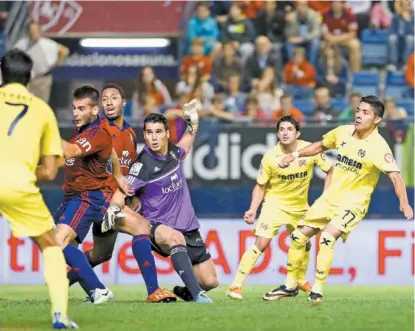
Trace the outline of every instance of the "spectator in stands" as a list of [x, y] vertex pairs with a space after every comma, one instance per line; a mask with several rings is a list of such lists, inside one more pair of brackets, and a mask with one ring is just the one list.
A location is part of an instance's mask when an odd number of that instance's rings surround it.
[[274, 75], [268, 82], [268, 84], [260, 88], [260, 85], [257, 85], [252, 91], [258, 100], [259, 106], [261, 110], [265, 112], [269, 117], [273, 111], [280, 108], [280, 99], [283, 94], [284, 93], [282, 89], [277, 87], [276, 82], [275, 73], [272, 71], [270, 71], [270, 75]]
[[325, 14], [331, 9], [330, 2], [331, 1], [324, 1], [318, 0], [316, 1], [309, 1], [308, 4], [310, 8], [319, 13], [323, 16]]
[[266, 1], [264, 4], [264, 9], [258, 14], [258, 18], [256, 22], [257, 35], [264, 36], [268, 37], [273, 44], [277, 52], [279, 57], [281, 57], [281, 51], [285, 38], [284, 34], [285, 26], [285, 9], [280, 10], [277, 6], [276, 1]]
[[244, 110], [245, 104], [246, 94], [240, 91], [241, 79], [240, 75], [233, 75], [228, 78], [228, 86], [227, 93], [223, 97], [224, 102], [226, 110], [231, 113], [240, 113]]
[[347, 1], [346, 2], [346, 7], [349, 11], [355, 15], [358, 27], [358, 36], [360, 36], [360, 32], [369, 27], [370, 21], [370, 12], [372, 5], [372, 1], [370, 0], [361, 0], [357, 1], [349, 0]]
[[268, 116], [265, 112], [260, 109], [258, 99], [253, 95], [252, 95], [247, 98], [245, 105], [245, 109], [242, 114], [242, 116], [251, 118], [252, 119], [264, 119], [268, 118]]
[[386, 0], [383, 0], [379, 1], [373, 1], [373, 5], [370, 14], [370, 22], [372, 27], [377, 28], [384, 29], [388, 29], [390, 26], [392, 18], [392, 12], [390, 9], [389, 5], [391, 1]]
[[303, 123], [304, 117], [303, 113], [297, 108], [293, 106], [293, 98], [291, 94], [286, 93], [281, 96], [281, 101], [280, 99], [281, 107], [281, 108], [275, 111], [271, 116], [272, 119], [274, 119], [278, 120], [283, 117], [286, 116], [293, 116], [299, 123]]
[[231, 5], [228, 19], [224, 26], [222, 37], [222, 42], [232, 41], [234, 46], [240, 53], [244, 62], [253, 52], [255, 48], [254, 47], [253, 42], [255, 38], [255, 31], [251, 21], [244, 16], [242, 12], [241, 5], [235, 2]]
[[14, 47], [24, 51], [31, 56], [33, 63], [32, 75], [31, 80], [28, 86], [28, 91], [48, 103], [49, 101], [53, 80], [51, 72], [54, 68], [60, 65], [69, 55], [69, 49], [49, 38], [42, 37], [41, 29], [39, 23], [33, 21], [29, 23], [28, 36], [18, 40]]
[[218, 24], [221, 30], [224, 24], [227, 20], [230, 7], [231, 1], [225, 0], [223, 1], [211, 1], [210, 4], [211, 2], [210, 10], [212, 15], [218, 23]]
[[330, 96], [329, 89], [324, 86], [320, 86], [315, 89], [314, 93], [315, 105], [315, 109], [313, 113], [313, 119], [320, 122], [321, 124], [325, 124], [327, 121], [331, 121], [337, 119], [337, 111], [331, 106], [330, 101]]
[[6, 39], [4, 35], [4, 30], [6, 21], [8, 16], [8, 12], [9, 12], [13, 5], [14, 1], [1, 1], [0, 4], [0, 58], [3, 57], [6, 52]]
[[186, 94], [189, 100], [194, 98], [198, 98], [202, 103], [205, 109], [207, 109], [210, 107], [212, 99], [214, 95], [214, 91], [213, 87], [209, 82], [202, 80], [201, 76], [200, 69], [197, 65], [191, 65], [182, 79], [176, 86], [176, 95]]
[[338, 46], [326, 43], [323, 49], [322, 55], [318, 64], [317, 68], [317, 72], [318, 80], [319, 84], [328, 86], [330, 90], [332, 96], [345, 96], [346, 87], [348, 76], [348, 65], [346, 61], [342, 56], [341, 52]]
[[243, 68], [242, 61], [236, 57], [236, 53], [234, 48], [230, 42], [224, 44], [223, 49], [223, 57], [215, 62], [213, 71], [217, 91], [222, 92], [228, 90], [229, 86], [228, 87], [229, 77], [234, 76], [242, 77], [243, 72]]
[[254, 1], [246, 0], [239, 0], [242, 10], [244, 15], [254, 23], [256, 18], [258, 17], [258, 13], [264, 6], [264, 4], [262, 0], [252, 0]]
[[414, 74], [415, 76], [414, 69], [414, 52], [412, 52], [408, 58], [405, 70], [405, 75], [406, 81], [409, 86], [411, 89], [410, 94], [411, 92], [412, 100], [414, 97]]
[[170, 94], [167, 88], [155, 75], [151, 67], [144, 67], [141, 71], [139, 77], [137, 87], [137, 93], [133, 95], [133, 99], [137, 99], [138, 103], [137, 107], [139, 108], [144, 106], [146, 98], [149, 94], [154, 100], [155, 106], [159, 107], [165, 105], [172, 105], [172, 100]]
[[237, 115], [233, 113], [229, 112], [226, 111], [226, 108], [222, 98], [220, 95], [215, 95], [212, 100], [212, 104], [209, 108], [209, 115], [218, 119], [230, 121], [234, 119]]
[[204, 55], [204, 43], [202, 38], [193, 38], [191, 46], [191, 55], [186, 56], [183, 61], [181, 68], [181, 73], [182, 77], [185, 75], [188, 69], [192, 65], [197, 65], [200, 71], [202, 80], [207, 81], [210, 79], [212, 71], [212, 62], [209, 56]]
[[313, 88], [316, 84], [316, 73], [315, 69], [307, 60], [305, 56], [305, 48], [296, 48], [294, 51], [294, 55], [293, 60], [287, 63], [284, 68], [284, 80], [286, 84], [286, 88], [285, 91], [293, 95], [295, 99], [299, 98], [301, 99], [305, 99], [311, 96]]
[[361, 49], [360, 42], [357, 37], [358, 26], [354, 15], [345, 9], [344, 1], [331, 1], [331, 10], [324, 14], [323, 19], [323, 38], [325, 42], [347, 48], [349, 53], [349, 61], [351, 69], [354, 72], [359, 71], [361, 67]]
[[345, 123], [350, 123], [354, 122], [355, 113], [360, 103], [361, 97], [362, 97], [360, 93], [356, 92], [352, 92], [349, 96], [349, 105], [339, 114], [338, 119], [340, 122]]
[[170, 135], [169, 140], [175, 143], [178, 142], [181, 138], [186, 129], [186, 123], [183, 119], [183, 105], [189, 101], [187, 94], [183, 93], [178, 95], [178, 99], [177, 104], [168, 109], [164, 114], [166, 118], [169, 122], [169, 131]]
[[295, 1], [296, 10], [286, 14], [286, 26], [285, 30], [287, 58], [288, 60], [292, 59], [295, 47], [305, 47], [307, 50], [307, 58], [310, 63], [315, 66], [317, 65], [317, 58], [320, 46], [320, 17], [316, 12], [308, 7], [307, 1]]
[[243, 91], [249, 91], [253, 89], [260, 91], [266, 90], [266, 88], [276, 75], [276, 70], [279, 66], [279, 62], [280, 60], [276, 51], [272, 46], [268, 38], [264, 36], [259, 36], [256, 40], [256, 50], [247, 61], [245, 65]]
[[410, 1], [402, 1], [401, 6], [401, 12], [393, 16], [392, 22], [389, 31], [388, 48], [389, 46], [389, 63], [388, 70], [395, 70], [402, 67], [403, 63], [407, 59], [414, 48], [414, 16]]
[[188, 44], [192, 44], [192, 41], [196, 38], [202, 38], [204, 45], [204, 54], [207, 55], [211, 54], [212, 58], [216, 58], [221, 49], [220, 43], [218, 42], [219, 38], [219, 31], [217, 23], [215, 19], [210, 16], [210, 11], [208, 3], [204, 2], [198, 2], [196, 6], [196, 15], [189, 21], [188, 28]]
[[397, 107], [397, 106], [393, 98], [387, 98], [384, 100], [385, 110], [385, 119], [390, 120], [402, 120], [407, 118], [407, 113], [405, 109], [401, 107]]
[[150, 94], [145, 94], [142, 98], [141, 102], [140, 107], [133, 107], [132, 113], [133, 121], [136, 122], [141, 123], [148, 114], [153, 113], [159, 113], [160, 109], [157, 107], [155, 98]]

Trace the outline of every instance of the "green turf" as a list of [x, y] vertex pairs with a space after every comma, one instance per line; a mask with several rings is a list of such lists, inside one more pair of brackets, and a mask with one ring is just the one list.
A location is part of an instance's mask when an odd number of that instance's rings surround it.
[[[169, 304], [144, 304], [145, 290], [140, 286], [111, 286], [116, 296], [116, 300], [108, 304], [96, 306], [81, 304], [83, 294], [79, 288], [71, 288], [70, 315], [80, 326], [82, 330], [118, 331], [143, 330], [194, 331], [192, 330], [215, 331], [263, 330], [312, 331], [338, 331], [342, 330], [359, 331], [379, 331], [383, 330], [406, 331], [414, 330], [413, 287], [350, 287], [327, 287], [325, 301], [321, 307], [312, 308], [306, 300], [306, 296], [302, 292], [296, 299], [288, 299], [277, 302], [263, 302], [261, 296], [270, 287], [256, 286], [248, 286], [243, 289], [244, 301], [239, 302], [226, 298], [224, 286], [210, 293], [215, 304], [199, 304], [180, 302]], [[39, 286], [0, 286], [0, 330], [49, 330], [49, 307], [46, 288]]]

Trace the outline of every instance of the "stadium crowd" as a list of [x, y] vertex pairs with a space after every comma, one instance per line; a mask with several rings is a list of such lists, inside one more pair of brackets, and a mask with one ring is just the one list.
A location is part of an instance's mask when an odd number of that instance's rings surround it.
[[[138, 88], [133, 100], [133, 118], [138, 119], [153, 111], [163, 111], [170, 120], [175, 121], [183, 104], [194, 97], [201, 98], [204, 106], [204, 116], [226, 121], [243, 121], [250, 120], [265, 125], [267, 119], [275, 119], [291, 114], [302, 123], [311, 122], [325, 123], [329, 121], [350, 122], [353, 118], [353, 113], [362, 94], [367, 94], [365, 90], [355, 86], [355, 77], [370, 70], [379, 74], [377, 94], [386, 99], [386, 119], [403, 119], [413, 114], [414, 56], [414, 19], [412, 1], [361, 1], [222, 1], [198, 2], [187, 27], [186, 48], [180, 67], [180, 79], [175, 88], [175, 103], [164, 83], [157, 78], [149, 67], [143, 69], [139, 78]], [[366, 31], [385, 31], [387, 35], [387, 64], [374, 67], [362, 65], [362, 35]], [[407, 84], [400, 87], [400, 97], [391, 97], [384, 91], [385, 77], [390, 74], [402, 74]], [[400, 100], [412, 100], [406, 108], [399, 106]]]

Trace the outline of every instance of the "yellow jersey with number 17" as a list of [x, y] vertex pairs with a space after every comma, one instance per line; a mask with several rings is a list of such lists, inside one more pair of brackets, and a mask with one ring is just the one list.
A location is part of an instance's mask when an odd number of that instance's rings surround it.
[[367, 211], [371, 197], [379, 178], [380, 172], [399, 172], [399, 169], [395, 161], [392, 153], [387, 143], [384, 139], [378, 132], [377, 127], [366, 139], [360, 140], [352, 136], [355, 130], [354, 125], [343, 125], [329, 132], [323, 136], [323, 145], [329, 149], [337, 149], [338, 153], [332, 180], [330, 187], [322, 194], [332, 206], [349, 205], [360, 206]]
[[[275, 207], [287, 212], [306, 210], [309, 207], [308, 202], [308, 195], [309, 185], [312, 177], [314, 166], [317, 166], [326, 172], [331, 168], [331, 164], [327, 161], [324, 153], [311, 157], [302, 157], [295, 160], [286, 168], [280, 168], [278, 164], [286, 154], [283, 154], [280, 144], [278, 144], [266, 152], [261, 162], [259, 173], [257, 177], [257, 183], [261, 185], [267, 185], [264, 199], [266, 202], [270, 201], [275, 202]], [[310, 142], [299, 140], [297, 142], [297, 151], [309, 145]]]
[[0, 89], [0, 156], [0, 188], [3, 188], [26, 192], [38, 192], [39, 188], [36, 185], [36, 170], [39, 160], [43, 156], [62, 156], [61, 140], [58, 126], [56, 118], [50, 107], [42, 100], [30, 94], [25, 86], [18, 84], [8, 84]]

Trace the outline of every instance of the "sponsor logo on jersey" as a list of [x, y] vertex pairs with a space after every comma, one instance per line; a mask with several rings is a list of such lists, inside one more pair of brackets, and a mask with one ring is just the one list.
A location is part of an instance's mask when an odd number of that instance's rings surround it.
[[133, 159], [129, 158], [129, 152], [128, 150], [124, 150], [123, 152], [122, 150], [122, 155], [119, 159], [120, 166], [125, 168], [129, 168], [132, 162], [132, 160]]
[[307, 177], [308, 173], [307, 171], [303, 171], [305, 172], [301, 172], [285, 175], [278, 175], [279, 179], [284, 180], [289, 180], [302, 179]]
[[358, 173], [358, 170], [362, 169], [362, 163], [358, 161], [343, 155], [342, 155], [339, 153], [336, 158], [337, 160], [336, 167], [342, 168], [342, 169], [356, 173]]
[[175, 191], [182, 188], [183, 184], [183, 180], [178, 177], [180, 176], [176, 173], [170, 177], [171, 183], [168, 187], [164, 187], [162, 188], [162, 192], [163, 194], [167, 194]]
[[76, 141], [79, 145], [83, 147], [86, 152], [90, 151], [92, 147], [90, 142], [85, 138], [78, 138]]

